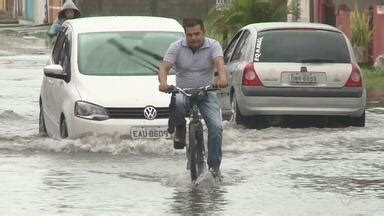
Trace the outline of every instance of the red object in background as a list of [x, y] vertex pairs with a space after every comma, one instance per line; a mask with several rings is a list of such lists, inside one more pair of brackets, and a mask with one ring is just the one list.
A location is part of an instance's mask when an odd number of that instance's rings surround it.
[[374, 27], [373, 38], [373, 60], [374, 60], [380, 55], [384, 54], [384, 5], [377, 5], [374, 11], [374, 16], [373, 23]]
[[336, 27], [342, 31], [346, 34], [346, 36], [350, 37], [351, 33], [350, 22], [350, 12], [344, 11], [340, 11], [338, 15], [337, 13], [336, 20]]
[[340, 4], [338, 7], [336, 17], [336, 27], [345, 33], [347, 37], [350, 37], [351, 33], [350, 22], [350, 10], [346, 4]]

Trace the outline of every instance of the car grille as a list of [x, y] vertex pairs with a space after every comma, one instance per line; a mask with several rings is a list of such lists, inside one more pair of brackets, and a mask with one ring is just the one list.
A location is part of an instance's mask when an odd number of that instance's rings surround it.
[[[104, 108], [108, 111], [109, 118], [114, 119], [146, 119], [144, 116], [144, 107], [141, 107], [137, 108]], [[156, 119], [160, 119], [169, 118], [169, 108], [167, 107], [156, 107], [157, 115], [156, 114]]]
[[[104, 108], [108, 111], [109, 118], [114, 119], [146, 119], [144, 116], [144, 108]], [[157, 114], [156, 119], [160, 119], [169, 118], [169, 108], [167, 107], [158, 107], [160, 108], [156, 108]]]

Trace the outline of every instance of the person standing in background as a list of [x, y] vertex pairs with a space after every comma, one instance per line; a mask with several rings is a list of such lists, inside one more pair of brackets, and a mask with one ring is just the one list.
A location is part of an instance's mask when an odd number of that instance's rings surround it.
[[77, 7], [72, 1], [73, 0], [67, 0], [63, 5], [59, 13], [58, 12], [58, 17], [54, 22], [50, 28], [48, 32], [48, 34], [51, 38], [56, 37], [57, 33], [61, 30], [61, 27], [64, 21], [68, 19], [78, 18], [81, 16], [80, 13], [79, 9]]

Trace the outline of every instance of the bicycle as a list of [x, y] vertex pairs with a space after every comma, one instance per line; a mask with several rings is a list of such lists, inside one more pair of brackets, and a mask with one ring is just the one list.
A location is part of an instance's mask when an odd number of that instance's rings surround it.
[[191, 174], [191, 179], [194, 183], [200, 175], [205, 172], [206, 168], [206, 158], [204, 140], [203, 125], [201, 120], [202, 118], [199, 111], [197, 103], [201, 100], [208, 97], [207, 92], [210, 91], [215, 91], [219, 89], [212, 85], [210, 85], [197, 88], [185, 88], [183, 89], [172, 85], [168, 93], [173, 93], [172, 97], [174, 97], [176, 93], [180, 93], [186, 96], [191, 98], [191, 108], [189, 114], [190, 120], [188, 126], [188, 142], [186, 147], [187, 163], [187, 169], [189, 169]]

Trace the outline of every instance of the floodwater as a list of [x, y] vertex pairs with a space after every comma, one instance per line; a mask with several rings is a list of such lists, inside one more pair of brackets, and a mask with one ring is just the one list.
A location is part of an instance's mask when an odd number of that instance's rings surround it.
[[222, 169], [223, 181], [219, 183], [214, 181], [207, 174], [199, 187], [192, 187], [186, 166], [185, 152], [181, 150], [174, 150], [170, 140], [149, 141], [133, 140], [110, 136], [87, 137], [73, 140], [52, 139], [38, 135], [38, 102], [40, 87], [43, 75], [42, 69], [48, 58], [48, 49], [34, 37], [21, 38], [14, 35], [5, 43], [2, 37], [0, 44], [14, 44], [21, 48], [15, 49], [0, 47], [0, 215], [267, 215], [384, 215], [384, 107], [375, 107], [368, 109], [366, 127], [328, 128], [300, 128], [296, 129], [274, 127], [261, 130], [248, 129], [225, 121]]

